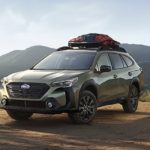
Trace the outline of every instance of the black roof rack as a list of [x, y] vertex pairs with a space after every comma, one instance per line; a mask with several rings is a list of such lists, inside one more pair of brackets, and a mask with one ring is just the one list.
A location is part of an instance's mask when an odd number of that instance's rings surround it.
[[102, 46], [102, 44], [97, 42], [93, 43], [85, 42], [69, 42], [68, 45], [69, 47], [73, 47], [86, 48], [97, 48], [101, 46]]
[[[77, 51], [79, 49], [80, 50], [81, 49], [86, 50], [90, 50], [103, 51], [115, 51], [122, 52], [126, 53], [127, 52], [124, 48], [120, 47], [113, 47], [115, 48], [107, 47], [100, 47], [102, 46], [96, 47], [92, 47], [88, 46], [90, 47], [78, 47], [78, 49], [76, 49]], [[70, 50], [68, 49], [76, 50], [72, 47], [68, 46], [65, 46], [58, 48], [57, 51]]]

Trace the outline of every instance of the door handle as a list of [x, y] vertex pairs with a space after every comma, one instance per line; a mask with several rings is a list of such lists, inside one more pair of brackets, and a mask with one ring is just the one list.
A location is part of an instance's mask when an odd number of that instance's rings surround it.
[[115, 79], [118, 77], [115, 73], [114, 76]]
[[132, 76], [132, 72], [128, 72], [128, 75], [131, 76]]

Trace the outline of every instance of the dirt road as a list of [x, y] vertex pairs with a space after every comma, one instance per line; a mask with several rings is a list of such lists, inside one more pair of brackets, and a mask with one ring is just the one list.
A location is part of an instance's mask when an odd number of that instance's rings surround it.
[[97, 114], [95, 119], [91, 125], [75, 125], [71, 123], [68, 119], [66, 114], [56, 115], [34, 115], [29, 121], [17, 122], [9, 118], [4, 110], [0, 110], [0, 150], [47, 150], [100, 150], [98, 149], [107, 150], [135, 150], [150, 150], [150, 102], [140, 102], [138, 111], [133, 114], [127, 114], [123, 112], [120, 105], [116, 105], [104, 107], [100, 108]]

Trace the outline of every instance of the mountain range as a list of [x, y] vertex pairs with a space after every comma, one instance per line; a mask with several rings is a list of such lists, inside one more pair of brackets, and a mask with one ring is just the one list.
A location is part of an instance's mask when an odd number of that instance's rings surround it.
[[50, 54], [54, 51], [55, 51], [55, 49], [38, 45], [40, 46], [33, 46], [28, 48], [24, 50], [15, 50], [11, 52], [4, 55], [0, 56], [0, 80], [3, 77], [15, 72], [24, 70], [28, 69], [32, 67], [36, 64], [41, 60]]
[[[24, 50], [15, 50], [11, 52], [4, 55], [0, 56], [0, 79], [4, 78], [3, 77], [8, 75], [14, 72], [20, 71], [31, 68], [33, 66], [39, 62], [41, 60], [56, 50], [54, 48], [50, 48], [45, 46], [37, 45], [38, 46], [33, 46], [28, 48]], [[144, 73], [145, 81], [145, 87], [150, 87], [150, 46], [141, 45], [133, 44], [121, 44], [122, 47], [126, 49], [128, 53], [130, 53], [133, 57], [143, 69]]]

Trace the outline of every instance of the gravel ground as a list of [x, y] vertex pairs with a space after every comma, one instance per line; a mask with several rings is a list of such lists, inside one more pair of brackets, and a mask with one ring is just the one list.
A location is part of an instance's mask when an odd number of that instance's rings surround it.
[[140, 102], [139, 107], [137, 112], [133, 114], [127, 114], [123, 112], [120, 105], [114, 105], [100, 108], [97, 113], [96, 117], [93, 122], [89, 125], [76, 125], [71, 123], [68, 119], [66, 114], [52, 115], [44, 115], [34, 114], [30, 120], [26, 121], [17, 122], [8, 117], [8, 116], [4, 110], [0, 110], [0, 150], [115, 150], [150, 150], [150, 102]]

